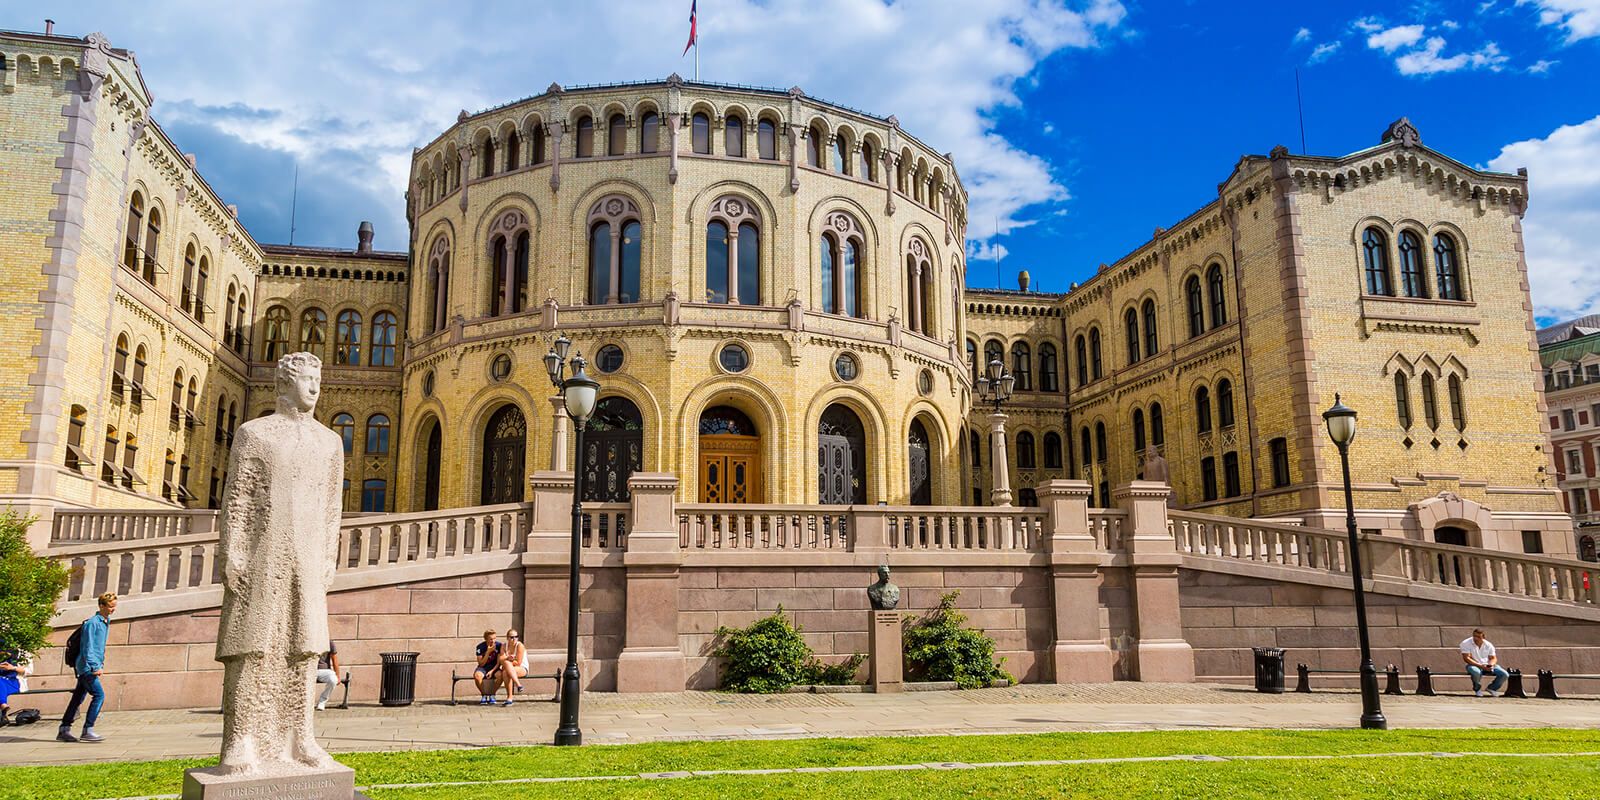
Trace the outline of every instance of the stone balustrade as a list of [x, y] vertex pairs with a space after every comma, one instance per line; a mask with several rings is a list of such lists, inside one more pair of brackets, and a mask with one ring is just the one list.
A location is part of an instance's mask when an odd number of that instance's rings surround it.
[[183, 536], [216, 531], [218, 511], [202, 509], [188, 510], [74, 509], [63, 508], [55, 510], [51, 522], [50, 545], [90, 542], [110, 542]]

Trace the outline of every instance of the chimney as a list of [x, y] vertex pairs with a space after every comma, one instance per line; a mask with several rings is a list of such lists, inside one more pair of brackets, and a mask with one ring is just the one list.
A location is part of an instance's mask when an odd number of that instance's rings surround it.
[[371, 221], [362, 221], [358, 228], [358, 246], [356, 252], [359, 254], [370, 254], [372, 251], [372, 241], [374, 234], [374, 229]]
[[1025, 292], [1029, 292], [1031, 281], [1031, 277], [1028, 271], [1024, 270], [1019, 272], [1018, 277], [1018, 282], [1020, 291]]
[[54, 20], [50, 19], [45, 19], [45, 30], [44, 32], [47, 37], [53, 35], [53, 30]]

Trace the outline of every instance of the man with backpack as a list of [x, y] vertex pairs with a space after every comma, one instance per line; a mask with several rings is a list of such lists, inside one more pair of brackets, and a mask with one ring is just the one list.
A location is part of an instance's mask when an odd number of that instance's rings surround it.
[[[98, 613], [86, 620], [68, 640], [65, 653], [65, 663], [73, 668], [77, 681], [59, 728], [56, 740], [66, 742], [100, 742], [105, 739], [93, 730], [105, 697], [99, 679], [103, 669], [106, 643], [109, 631], [109, 618], [116, 608], [118, 597], [114, 592], [106, 592], [98, 597]], [[80, 737], [72, 736], [71, 728], [79, 707], [86, 695], [91, 698]]]

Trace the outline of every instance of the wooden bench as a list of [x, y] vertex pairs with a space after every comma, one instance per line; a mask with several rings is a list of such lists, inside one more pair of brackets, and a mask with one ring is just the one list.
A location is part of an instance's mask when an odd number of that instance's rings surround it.
[[[552, 679], [555, 686], [554, 696], [550, 699], [550, 703], [559, 701], [561, 682], [561, 670], [549, 674], [538, 674], [530, 673], [519, 678], [524, 682], [533, 679]], [[458, 705], [456, 698], [456, 687], [459, 682], [474, 680], [475, 672], [460, 676], [453, 667], [451, 678], [451, 695], [450, 704]], [[508, 700], [511, 696], [508, 684], [503, 683], [496, 689], [497, 695], [500, 688], [506, 688]]]

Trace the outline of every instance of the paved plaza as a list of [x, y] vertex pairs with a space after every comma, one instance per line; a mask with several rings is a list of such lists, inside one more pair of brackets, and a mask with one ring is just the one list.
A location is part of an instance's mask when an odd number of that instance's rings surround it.
[[[1352, 728], [1359, 715], [1359, 698], [1353, 691], [1337, 690], [1308, 694], [1261, 695], [1248, 687], [1216, 684], [1125, 683], [1084, 685], [1033, 684], [983, 690], [914, 692], [890, 696], [865, 693], [750, 695], [697, 692], [642, 694], [592, 693], [583, 697], [582, 720], [586, 743], [828, 736], [925, 735], [1068, 731], [1236, 728]], [[457, 748], [550, 743], [557, 724], [557, 706], [535, 695], [510, 707], [425, 701], [399, 708], [365, 705], [317, 713], [319, 740], [332, 752]], [[220, 744], [222, 717], [215, 709], [104, 713], [97, 728], [108, 740], [100, 744], [57, 744], [54, 721], [0, 729], [0, 765], [49, 764], [214, 756]], [[1584, 695], [1558, 701], [1474, 697], [1469, 694], [1445, 694], [1437, 697], [1385, 696], [1383, 706], [1392, 728], [1505, 728], [1528, 727], [1600, 728], [1600, 698]]]

